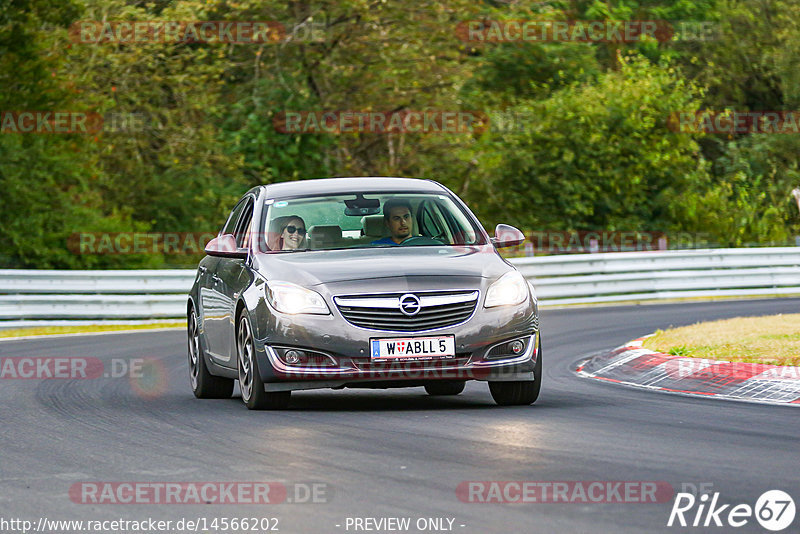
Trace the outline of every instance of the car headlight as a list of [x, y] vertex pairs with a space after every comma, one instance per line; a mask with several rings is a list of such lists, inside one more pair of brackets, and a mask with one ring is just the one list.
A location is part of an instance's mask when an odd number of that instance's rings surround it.
[[329, 315], [330, 311], [322, 296], [316, 292], [289, 282], [275, 281], [266, 281], [266, 297], [270, 304], [279, 312], [290, 314], [312, 314]]
[[484, 305], [486, 308], [499, 306], [520, 304], [526, 300], [528, 296], [528, 284], [524, 277], [517, 271], [512, 271], [502, 276], [488, 288]]

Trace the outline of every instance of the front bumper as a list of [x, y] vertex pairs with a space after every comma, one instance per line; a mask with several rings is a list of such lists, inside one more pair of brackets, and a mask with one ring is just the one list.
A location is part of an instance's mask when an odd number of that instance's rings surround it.
[[[473, 316], [462, 324], [450, 327], [413, 333], [369, 330], [352, 325], [338, 315], [338, 310], [333, 310], [331, 316], [283, 316], [272, 310], [265, 316], [270, 323], [265, 330], [271, 334], [256, 339], [256, 355], [261, 376], [267, 391], [347, 387], [369, 387], [379, 382], [386, 383], [386, 387], [416, 385], [432, 380], [518, 381], [535, 379], [533, 372], [538, 354], [538, 318], [532, 303], [512, 308], [483, 309], [480, 302]], [[454, 335], [456, 340], [456, 357], [448, 359], [413, 361], [371, 362], [369, 344], [371, 338], [433, 336]], [[328, 355], [334, 364], [329, 367], [303, 367], [288, 365], [279, 358], [275, 347], [303, 349]], [[492, 349], [513, 339], [525, 339], [524, 352], [520, 355], [486, 359]]]
[[[350, 387], [368, 387], [379, 382], [384, 387], [400, 387], [418, 385], [433, 380], [523, 381], [537, 379], [533, 372], [538, 354], [538, 331], [526, 337], [526, 348], [522, 355], [494, 360], [485, 360], [478, 354], [460, 358], [409, 362], [388, 362], [379, 369], [363, 369], [364, 365], [359, 362], [353, 362], [350, 366], [305, 368], [289, 366], [282, 362], [273, 348], [269, 345], [265, 346], [265, 352], [272, 369], [272, 382], [265, 381], [265, 390], [270, 391], [305, 389]], [[497, 344], [486, 347], [484, 354]]]

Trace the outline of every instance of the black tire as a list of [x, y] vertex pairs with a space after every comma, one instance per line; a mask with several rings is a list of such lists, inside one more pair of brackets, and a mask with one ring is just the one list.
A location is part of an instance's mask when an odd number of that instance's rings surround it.
[[425, 384], [424, 388], [429, 395], [434, 396], [451, 396], [460, 394], [465, 388], [466, 381], [436, 381]]
[[195, 397], [203, 399], [216, 399], [231, 398], [235, 380], [211, 375], [206, 365], [205, 355], [201, 344], [196, 312], [192, 306], [189, 312], [187, 319], [188, 349], [188, 356], [190, 375], [190, 383]]
[[245, 310], [242, 311], [237, 322], [236, 339], [237, 364], [239, 372], [239, 383], [243, 401], [249, 410], [284, 409], [288, 407], [292, 391], [266, 392], [259, 372], [252, 332], [249, 318]]
[[532, 404], [537, 400], [540, 393], [542, 378], [542, 354], [540, 337], [537, 332], [537, 360], [535, 364], [534, 371], [535, 380], [531, 381], [489, 382], [490, 393], [497, 404], [502, 406], [523, 405], [528, 405]]

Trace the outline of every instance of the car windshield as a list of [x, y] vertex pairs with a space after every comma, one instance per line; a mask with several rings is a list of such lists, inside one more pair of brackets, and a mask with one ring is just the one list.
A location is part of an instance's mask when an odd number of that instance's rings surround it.
[[483, 236], [473, 220], [449, 195], [424, 193], [394, 193], [353, 194], [282, 199], [269, 199], [261, 224], [263, 240], [259, 245], [261, 250], [288, 252], [296, 251], [405, 246], [485, 245]]

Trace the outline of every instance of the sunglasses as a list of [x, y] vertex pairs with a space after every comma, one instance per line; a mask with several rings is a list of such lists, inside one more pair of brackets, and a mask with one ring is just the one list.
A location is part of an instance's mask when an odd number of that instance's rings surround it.
[[293, 234], [297, 231], [300, 235], [305, 235], [305, 228], [300, 227], [300, 228], [297, 227], [293, 225], [288, 225], [290, 226], [285, 227], [289, 234]]

